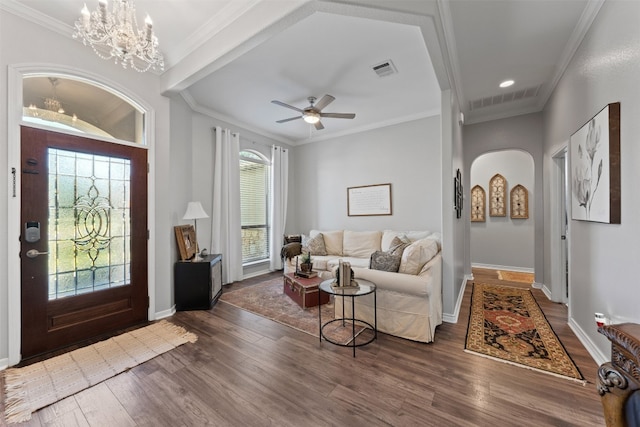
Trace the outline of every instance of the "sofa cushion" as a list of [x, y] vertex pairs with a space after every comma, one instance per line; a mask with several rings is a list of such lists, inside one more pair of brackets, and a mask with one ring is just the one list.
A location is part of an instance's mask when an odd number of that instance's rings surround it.
[[397, 236], [391, 241], [390, 246], [388, 252], [391, 254], [401, 256], [404, 251], [410, 244], [410, 242], [405, 242], [399, 237]]
[[310, 252], [311, 255], [327, 255], [324, 239], [322, 234], [319, 234], [313, 237], [303, 236], [302, 241], [302, 252], [305, 253]]
[[388, 252], [381, 251], [377, 251], [371, 254], [370, 263], [370, 268], [372, 269], [391, 272], [398, 272], [401, 260], [401, 255], [395, 254]]
[[369, 268], [370, 260], [369, 258], [343, 257], [330, 257], [333, 258], [327, 261], [326, 268], [332, 272], [339, 265], [339, 261], [348, 262], [350, 263], [352, 268], [356, 267], [359, 268]]
[[403, 234], [412, 242], [413, 242], [430, 237], [433, 233], [430, 231], [407, 231]]
[[406, 247], [402, 255], [400, 266], [398, 271], [402, 273], [415, 275], [419, 273], [422, 267], [438, 253], [438, 245], [436, 240], [428, 238], [424, 238], [416, 241]]
[[345, 230], [343, 237], [343, 245], [342, 252], [344, 256], [369, 258], [373, 252], [381, 250], [381, 233], [378, 231], [353, 231]]
[[325, 231], [311, 230], [310, 236], [314, 237], [315, 235], [322, 234], [324, 241], [327, 255], [343, 255], [343, 230], [331, 231]]

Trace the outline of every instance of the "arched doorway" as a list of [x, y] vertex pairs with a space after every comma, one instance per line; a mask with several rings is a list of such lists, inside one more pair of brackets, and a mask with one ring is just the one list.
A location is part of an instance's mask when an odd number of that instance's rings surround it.
[[[486, 195], [484, 220], [472, 219], [470, 226], [470, 259], [472, 267], [477, 267], [528, 272], [534, 272], [535, 262], [535, 228], [534, 195], [536, 190], [534, 186], [535, 178], [533, 157], [525, 151], [512, 149], [491, 152], [480, 155], [472, 163], [470, 173], [470, 189], [482, 189]], [[496, 186], [495, 176], [501, 177], [503, 189], [493, 188], [498, 191], [503, 191], [504, 200], [491, 200], [492, 193], [491, 182]], [[522, 200], [525, 191], [528, 202], [525, 216], [524, 210], [518, 203], [525, 204]], [[474, 212], [473, 193], [470, 210]]]

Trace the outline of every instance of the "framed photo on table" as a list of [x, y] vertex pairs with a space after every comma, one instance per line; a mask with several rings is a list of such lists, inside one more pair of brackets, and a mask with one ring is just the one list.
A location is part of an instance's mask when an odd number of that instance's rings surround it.
[[183, 261], [188, 260], [194, 257], [197, 251], [197, 244], [195, 230], [192, 225], [182, 225], [174, 227], [176, 238], [177, 243], [180, 255], [180, 259]]

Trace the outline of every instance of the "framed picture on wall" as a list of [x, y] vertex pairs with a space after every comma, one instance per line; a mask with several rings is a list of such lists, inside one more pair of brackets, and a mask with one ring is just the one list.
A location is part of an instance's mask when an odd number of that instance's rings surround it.
[[621, 160], [620, 149], [620, 103], [611, 103], [604, 108], [570, 137], [571, 197], [571, 219], [614, 224], [620, 224], [621, 218], [621, 190], [620, 167]]
[[391, 194], [391, 183], [370, 185], [353, 187], [347, 187], [347, 210], [348, 216], [363, 216], [386, 215], [392, 215]]

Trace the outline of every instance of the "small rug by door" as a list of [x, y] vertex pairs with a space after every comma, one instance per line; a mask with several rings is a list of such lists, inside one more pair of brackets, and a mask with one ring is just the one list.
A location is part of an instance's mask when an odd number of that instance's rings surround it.
[[185, 343], [197, 341], [197, 336], [181, 327], [164, 320], [52, 358], [20, 368], [12, 368], [5, 371], [5, 418], [8, 423], [20, 422], [30, 420], [32, 412], [49, 405], [88, 388]]
[[465, 347], [465, 351], [493, 359], [585, 383], [583, 377], [552, 329], [534, 298], [530, 290], [505, 286], [474, 283], [470, 315]]
[[498, 276], [499, 280], [510, 281], [515, 281], [515, 282], [531, 284], [534, 282], [535, 278], [533, 273], [523, 272], [508, 271], [504, 271], [498, 270]]
[[[303, 309], [283, 292], [283, 278], [279, 277], [251, 286], [228, 292], [223, 292], [220, 301], [269, 319], [317, 337], [319, 337], [318, 306]], [[352, 328], [350, 323], [344, 328], [340, 322], [335, 322], [324, 329], [325, 336], [329, 336], [333, 341], [344, 344], [350, 343], [352, 339]], [[322, 323], [334, 319], [334, 308], [333, 299], [327, 304], [321, 305], [322, 311]], [[365, 328], [356, 325], [356, 336], [363, 332]]]

